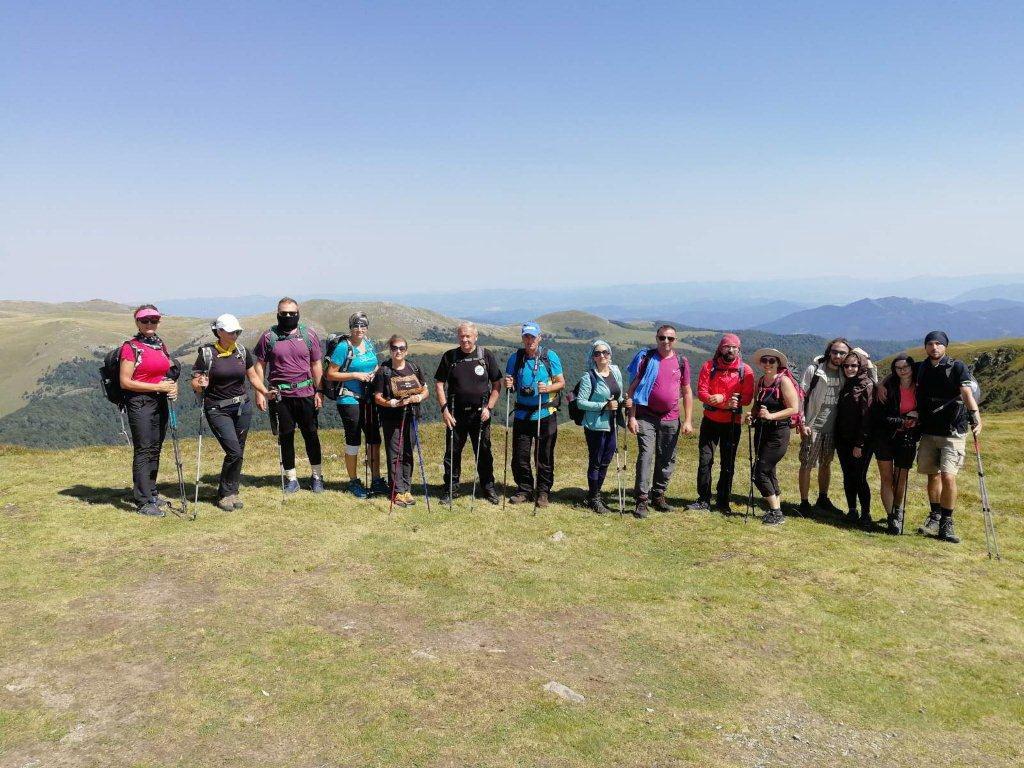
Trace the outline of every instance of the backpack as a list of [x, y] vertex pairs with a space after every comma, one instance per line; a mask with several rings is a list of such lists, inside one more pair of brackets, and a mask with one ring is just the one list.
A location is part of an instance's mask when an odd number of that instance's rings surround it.
[[[380, 366], [380, 374], [385, 378], [385, 392], [383, 397], [388, 400], [396, 394], [392, 389], [392, 384], [391, 380], [394, 375], [394, 370], [391, 365], [390, 360]], [[422, 378], [421, 371], [415, 364], [410, 361], [406, 360], [404, 364], [412, 370], [412, 376], [416, 378], [417, 382]], [[414, 410], [414, 414], [418, 417], [420, 414], [420, 404], [410, 404]]]
[[[790, 427], [795, 429], [801, 426], [804, 422], [805, 394], [800, 384], [795, 378], [790, 369], [787, 367], [779, 370], [779, 375], [784, 375], [793, 384], [797, 399], [797, 412], [790, 416]], [[781, 386], [777, 375], [775, 384], [771, 389], [779, 388], [779, 399], [782, 400], [781, 391]], [[763, 375], [759, 383], [759, 390], [763, 379]]]
[[[291, 334], [281, 334], [278, 330], [278, 326], [274, 324], [264, 335], [267, 341], [268, 352], [272, 351], [277, 342], [282, 341], [288, 338]], [[303, 340], [311, 354], [312, 348], [312, 344], [308, 334], [308, 327], [300, 323], [297, 327], [299, 338]]]
[[[576, 425], [582, 425], [586, 412], [580, 408], [577, 402], [579, 395], [580, 386], [583, 380], [581, 377], [574, 386], [566, 398], [569, 417]], [[595, 373], [592, 369], [587, 372], [591, 379], [592, 393], [597, 386], [597, 378]]]
[[[193, 369], [193, 372], [209, 373], [212, 367], [214, 344], [207, 344], [200, 347], [200, 354], [204, 368], [200, 369]], [[236, 342], [234, 353], [244, 364], [246, 360], [246, 348], [242, 345]]]
[[[525, 350], [521, 348], [516, 350], [512, 378], [518, 382], [518, 378], [526, 363]], [[543, 406], [557, 410], [560, 408], [562, 399], [561, 390], [557, 392], [548, 394], [548, 402]], [[541, 349], [537, 360], [538, 364], [543, 363], [549, 375], [551, 375], [551, 364], [547, 349]]]
[[[128, 343], [135, 352], [135, 362], [136, 366], [140, 363], [143, 353], [142, 345], [135, 344], [135, 339], [129, 339], [108, 352], [103, 359], [103, 363], [99, 370], [102, 389], [107, 400], [123, 410], [125, 406], [125, 400], [126, 394], [120, 384], [120, 372], [121, 352], [124, 343]], [[168, 372], [168, 377], [176, 381], [180, 373], [180, 366], [171, 356], [165, 344], [161, 341], [162, 350], [171, 362], [171, 366]]]
[[[740, 358], [738, 370], [739, 374], [738, 383], [741, 389], [747, 366]], [[712, 359], [712, 363], [709, 375], [709, 383], [718, 371], [717, 364], [717, 355]], [[704, 410], [712, 410], [710, 411], [724, 410], [716, 406], [712, 406], [705, 403], [702, 406]]]
[[[326, 337], [324, 358], [330, 361], [338, 345], [342, 343], [347, 343], [347, 350], [345, 360], [339, 367], [339, 372], [347, 372], [354, 358], [355, 351], [350, 341], [350, 335], [346, 333], [331, 333]], [[342, 391], [345, 387], [345, 382], [329, 380], [325, 373], [321, 381], [321, 392], [325, 398], [336, 401], [342, 395]], [[366, 343], [372, 348], [372, 344], [367, 339]]]

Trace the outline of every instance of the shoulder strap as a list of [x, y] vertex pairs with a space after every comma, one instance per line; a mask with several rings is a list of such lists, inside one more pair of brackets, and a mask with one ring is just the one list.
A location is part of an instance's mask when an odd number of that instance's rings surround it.
[[519, 373], [521, 372], [524, 366], [525, 356], [525, 350], [521, 348], [516, 350], [513, 368], [513, 378], [517, 378]]
[[200, 349], [205, 368], [204, 372], [209, 373], [212, 366], [212, 351], [213, 353], [212, 345], [207, 344]]

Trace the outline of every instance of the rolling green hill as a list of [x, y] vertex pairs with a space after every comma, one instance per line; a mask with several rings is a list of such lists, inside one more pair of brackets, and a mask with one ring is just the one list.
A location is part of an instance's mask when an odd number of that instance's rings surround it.
[[[1009, 768], [1024, 763], [1024, 514], [1017, 475], [1024, 414], [994, 414], [986, 421], [987, 468], [1004, 561], [986, 560], [975, 483], [964, 472], [957, 548], [913, 535], [897, 538], [851, 529], [827, 519], [791, 519], [774, 531], [752, 521], [678, 509], [693, 496], [696, 440], [684, 438], [669, 497], [677, 510], [645, 520], [599, 518], [579, 508], [586, 461], [580, 429], [559, 428], [554, 504], [540, 515], [460, 500], [453, 511], [427, 510], [419, 486], [417, 506], [390, 515], [383, 500], [359, 502], [341, 491], [340, 433], [324, 433], [328, 493], [280, 500], [276, 447], [265, 432], [250, 437], [243, 481], [244, 510], [223, 514], [210, 501], [220, 450], [205, 442], [203, 486], [197, 521], [141, 519], [123, 504], [131, 454], [125, 446], [52, 452], [0, 447], [0, 766], [409, 766], [717, 768], [856, 766]], [[424, 429], [428, 479], [437, 494], [443, 433], [432, 425]], [[908, 528], [926, 514], [921, 479], [912, 477]], [[779, 473], [788, 500], [796, 483], [796, 451], [791, 449]], [[585, 697], [581, 703], [566, 702], [543, 688], [553, 680]], [[168, 445], [161, 475], [163, 493], [176, 494]], [[746, 448], [740, 454], [736, 491], [747, 489]], [[196, 443], [185, 441], [182, 457], [193, 478]]]

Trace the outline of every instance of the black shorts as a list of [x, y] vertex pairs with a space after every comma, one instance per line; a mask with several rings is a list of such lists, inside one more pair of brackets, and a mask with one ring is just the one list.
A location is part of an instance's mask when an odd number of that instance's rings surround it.
[[368, 401], [355, 404], [338, 404], [337, 408], [343, 424], [346, 446], [359, 446], [363, 437], [366, 445], [380, 445], [382, 441], [379, 417], [375, 405]]
[[297, 428], [302, 432], [316, 432], [318, 428], [318, 413], [314, 403], [314, 396], [302, 397], [286, 397], [281, 398], [276, 404], [280, 434], [286, 434], [293, 433]]
[[875, 458], [879, 461], [893, 462], [894, 466], [904, 469], [909, 469], [913, 467], [917, 446], [917, 441], [898, 437], [894, 439], [889, 439], [882, 437], [876, 437], [873, 443]]

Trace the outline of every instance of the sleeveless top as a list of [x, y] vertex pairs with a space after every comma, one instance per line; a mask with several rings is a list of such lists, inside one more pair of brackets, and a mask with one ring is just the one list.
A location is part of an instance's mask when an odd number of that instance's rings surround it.
[[[758, 381], [757, 392], [752, 411], [756, 412], [762, 405], [771, 413], [776, 413], [785, 409], [781, 391], [782, 375], [777, 375], [771, 385], [765, 386], [763, 375]], [[790, 428], [790, 422], [789, 418], [775, 421], [768, 422], [767, 426], [778, 428]]]

